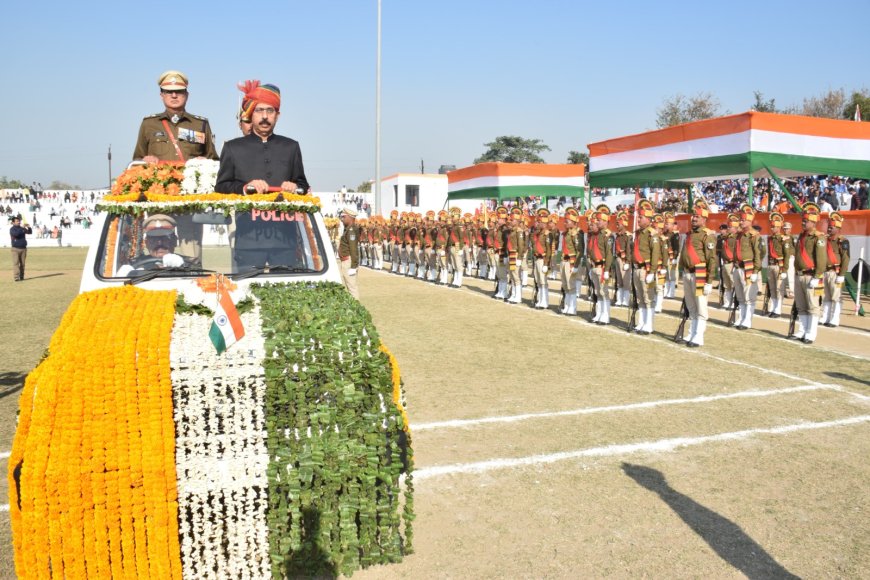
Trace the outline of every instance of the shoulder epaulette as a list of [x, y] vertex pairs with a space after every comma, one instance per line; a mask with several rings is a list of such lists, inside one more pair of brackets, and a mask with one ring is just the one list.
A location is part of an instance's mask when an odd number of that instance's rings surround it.
[[189, 116], [195, 119], [203, 121], [207, 121], [208, 119], [205, 117], [196, 115], [189, 113], [188, 114]]

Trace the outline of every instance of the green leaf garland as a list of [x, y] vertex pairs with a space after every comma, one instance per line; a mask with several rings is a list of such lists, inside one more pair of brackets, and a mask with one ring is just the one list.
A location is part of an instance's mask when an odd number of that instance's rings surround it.
[[250, 291], [260, 301], [266, 357], [263, 364], [266, 379], [265, 418], [270, 462], [268, 468], [268, 520], [272, 574], [276, 578], [340, 573], [349, 575], [361, 567], [399, 561], [410, 551], [413, 513], [412, 453], [407, 443], [407, 474], [403, 491], [399, 480], [403, 470], [400, 442], [408, 443], [401, 414], [392, 400], [393, 387], [390, 360], [379, 348], [379, 339], [369, 313], [339, 284], [331, 283], [253, 284]]

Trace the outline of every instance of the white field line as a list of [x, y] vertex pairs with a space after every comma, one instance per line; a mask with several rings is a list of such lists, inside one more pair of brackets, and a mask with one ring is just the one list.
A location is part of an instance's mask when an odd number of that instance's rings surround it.
[[587, 457], [605, 457], [643, 452], [670, 452], [680, 448], [718, 442], [743, 440], [757, 435], [777, 435], [803, 431], [861, 424], [870, 421], [870, 415], [863, 415], [823, 422], [806, 422], [776, 427], [751, 429], [705, 436], [672, 438], [628, 444], [617, 444], [558, 453], [506, 459], [496, 459], [479, 462], [436, 466], [414, 470], [414, 480], [419, 481], [443, 475], [483, 473], [494, 470], [547, 464]]
[[417, 433], [421, 431], [448, 428], [461, 428], [485, 424], [518, 422], [533, 419], [563, 417], [654, 408], [664, 406], [707, 403], [723, 400], [742, 398], [753, 398], [820, 390], [840, 390], [830, 386], [813, 384], [786, 388], [766, 390], [751, 390], [725, 394], [707, 395], [689, 398], [659, 400], [628, 404], [581, 408], [561, 411], [523, 414], [506, 416], [496, 416], [473, 419], [460, 419], [411, 425], [412, 432]]

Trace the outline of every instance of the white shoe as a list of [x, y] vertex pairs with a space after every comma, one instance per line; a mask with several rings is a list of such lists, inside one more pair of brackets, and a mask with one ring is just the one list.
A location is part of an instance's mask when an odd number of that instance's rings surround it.
[[832, 301], [823, 301], [822, 306], [820, 320], [823, 325], [829, 322], [829, 317], [831, 313], [831, 309]]
[[839, 326], [840, 322], [840, 318], [841, 310], [842, 306], [840, 301], [838, 301], [833, 303], [832, 312], [828, 325], [835, 327]]

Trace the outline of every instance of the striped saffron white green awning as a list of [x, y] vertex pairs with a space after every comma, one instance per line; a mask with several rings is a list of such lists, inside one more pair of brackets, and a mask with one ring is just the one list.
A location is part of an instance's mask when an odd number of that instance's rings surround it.
[[585, 191], [585, 164], [536, 164], [491, 162], [474, 165], [448, 172], [448, 200], [469, 199], [496, 199], [500, 200], [531, 196], [558, 197], [582, 197]]
[[624, 187], [745, 177], [767, 177], [770, 171], [781, 177], [820, 174], [846, 175], [854, 177], [870, 177], [870, 123], [758, 112], [748, 112], [740, 114], [694, 122], [640, 134], [589, 144], [590, 158], [589, 184], [595, 187]]

